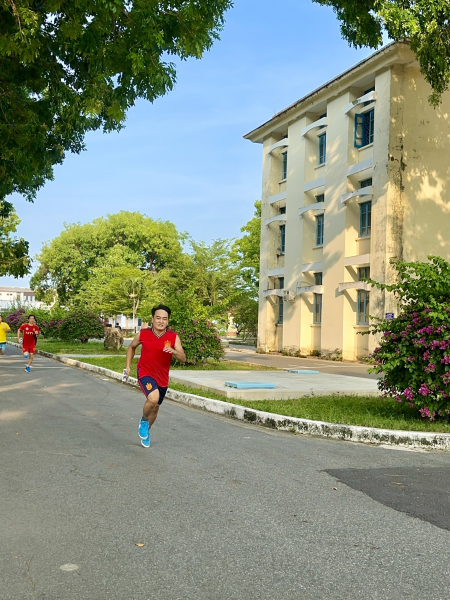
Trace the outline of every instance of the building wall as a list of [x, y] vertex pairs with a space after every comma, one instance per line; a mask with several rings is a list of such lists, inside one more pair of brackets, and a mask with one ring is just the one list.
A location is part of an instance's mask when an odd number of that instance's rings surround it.
[[[450, 173], [450, 93], [445, 94], [442, 106], [436, 110], [430, 107], [427, 99], [430, 91], [408, 46], [399, 44], [360, 65], [338, 81], [330, 83], [293, 111], [274, 119], [263, 127], [263, 175], [260, 301], [258, 345], [266, 350], [284, 350], [308, 354], [318, 350], [325, 356], [340, 354], [345, 359], [351, 360], [372, 351], [378, 341], [372, 336], [360, 336], [368, 327], [357, 324], [358, 266], [370, 266], [371, 277], [379, 282], [392, 283], [395, 279], [395, 270], [390, 259], [425, 260], [428, 254], [437, 254], [450, 261], [450, 191], [448, 182]], [[359, 149], [354, 146], [355, 114], [371, 108], [358, 105], [345, 116], [345, 108], [374, 85], [376, 90], [374, 143]], [[372, 178], [372, 228], [370, 237], [359, 238], [360, 202], [365, 198], [355, 197], [343, 202], [343, 195], [356, 191], [367, 178]], [[315, 219], [317, 211], [310, 210], [299, 216], [299, 210], [316, 202], [315, 195], [325, 193], [324, 247], [315, 247]], [[327, 159], [324, 165], [318, 166], [318, 128], [302, 136], [302, 130], [327, 112]], [[374, 289], [370, 293], [370, 314], [383, 318], [386, 312], [398, 312], [393, 296]], [[305, 287], [314, 285], [314, 272], [323, 273], [322, 324], [313, 323], [314, 290], [305, 291]], [[277, 325], [279, 296], [266, 296], [263, 291], [278, 287], [279, 276], [284, 276], [284, 287], [296, 301], [284, 302], [284, 326]], [[279, 221], [265, 225], [266, 219], [276, 216], [286, 206], [286, 247], [284, 257], [279, 252]], [[288, 134], [287, 181], [280, 182], [283, 147], [268, 153], [270, 146]], [[274, 202], [274, 195], [284, 191], [287, 198]], [[342, 283], [351, 289], [339, 290]]]

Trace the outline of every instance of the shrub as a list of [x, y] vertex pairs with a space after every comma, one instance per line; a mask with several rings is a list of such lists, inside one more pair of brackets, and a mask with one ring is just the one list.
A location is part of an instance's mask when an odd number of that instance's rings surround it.
[[79, 340], [83, 343], [85, 343], [91, 338], [95, 338], [100, 339], [104, 337], [104, 326], [100, 317], [94, 313], [81, 309], [80, 310], [72, 311], [65, 317], [59, 327], [59, 336], [62, 341]]
[[40, 327], [42, 334], [45, 338], [60, 338], [60, 330], [64, 322], [64, 319], [52, 319], [48, 321], [38, 321], [38, 326]]
[[389, 286], [371, 281], [374, 286], [392, 292], [401, 303], [399, 315], [392, 320], [370, 318], [375, 322], [370, 332], [381, 334], [381, 342], [372, 355], [375, 365], [370, 371], [383, 374], [378, 387], [387, 395], [392, 396], [399, 402], [406, 402], [412, 407], [417, 409], [421, 416], [432, 421], [439, 417], [449, 418], [450, 412], [450, 264], [441, 258], [429, 256], [430, 263], [414, 263], [394, 262], [399, 275], [397, 284]]
[[17, 332], [20, 326], [27, 321], [27, 317], [26, 313], [25, 308], [18, 308], [6, 316], [5, 320], [10, 327], [13, 332]]
[[218, 360], [224, 356], [224, 353], [217, 328], [203, 315], [201, 310], [189, 310], [188, 305], [175, 306], [170, 321], [170, 328], [178, 333], [187, 357], [187, 364], [194, 365], [209, 358]]

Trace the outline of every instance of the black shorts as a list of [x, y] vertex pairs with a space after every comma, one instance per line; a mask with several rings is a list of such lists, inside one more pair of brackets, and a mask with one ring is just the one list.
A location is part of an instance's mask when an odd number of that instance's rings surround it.
[[149, 376], [145, 376], [141, 377], [139, 375], [139, 369], [137, 372], [138, 377], [138, 381], [141, 388], [146, 397], [153, 391], [157, 389], [159, 390], [159, 399], [158, 404], [160, 405], [163, 401], [166, 394], [168, 388], [159, 386], [153, 377]]

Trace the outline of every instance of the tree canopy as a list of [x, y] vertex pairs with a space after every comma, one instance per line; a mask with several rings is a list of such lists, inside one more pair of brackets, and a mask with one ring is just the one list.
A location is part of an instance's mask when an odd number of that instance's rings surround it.
[[231, 5], [231, 0], [110, 0], [106, 2], [98, 0], [0, 0], [0, 106], [2, 117], [0, 121], [0, 200], [12, 192], [18, 192], [31, 201], [46, 179], [51, 179], [53, 166], [62, 162], [67, 151], [78, 153], [84, 148], [84, 136], [89, 131], [101, 128], [105, 131], [119, 130], [123, 125], [127, 111], [140, 98], [152, 101], [172, 90], [176, 77], [176, 68], [171, 59], [200, 58], [218, 37], [224, 21], [224, 13]]
[[[154, 220], [139, 213], [122, 211], [113, 215], [96, 219], [91, 223], [66, 225], [64, 231], [49, 243], [44, 245], [37, 259], [40, 264], [30, 283], [38, 298], [44, 298], [49, 291], [56, 291], [61, 306], [71, 304], [85, 287], [89, 279], [96, 274], [100, 277], [99, 272], [100, 266], [105, 269], [127, 265], [150, 272], [157, 272], [175, 262], [182, 251], [181, 242], [182, 236], [171, 222]], [[114, 247], [122, 247], [113, 252]]]
[[383, 43], [383, 33], [387, 34], [389, 38], [395, 41], [408, 41], [418, 60], [422, 73], [433, 89], [428, 101], [435, 107], [441, 102], [442, 94], [448, 89], [450, 80], [450, 2], [446, 0], [312, 0], [319, 4], [332, 7], [341, 23], [341, 31], [343, 38], [356, 48], [364, 46], [378, 49]]
[[0, 201], [0, 276], [10, 274], [17, 278], [26, 275], [29, 271], [31, 262], [28, 253], [28, 243], [22, 238], [18, 238], [14, 236], [20, 221], [15, 212], [12, 204], [5, 201]]

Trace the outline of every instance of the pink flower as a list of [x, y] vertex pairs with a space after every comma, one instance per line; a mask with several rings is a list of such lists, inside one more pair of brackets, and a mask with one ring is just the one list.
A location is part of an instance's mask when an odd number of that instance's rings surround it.
[[431, 391], [426, 384], [422, 384], [418, 391], [418, 393], [424, 396], [430, 395]]

